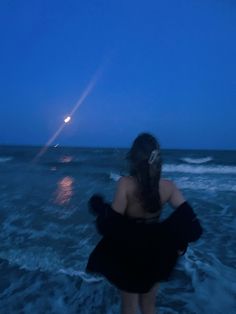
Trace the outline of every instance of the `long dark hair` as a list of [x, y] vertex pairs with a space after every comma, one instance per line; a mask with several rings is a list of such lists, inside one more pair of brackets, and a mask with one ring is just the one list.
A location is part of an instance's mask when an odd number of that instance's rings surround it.
[[148, 133], [140, 133], [134, 141], [127, 155], [127, 158], [130, 164], [130, 175], [135, 177], [138, 181], [139, 189], [138, 196], [143, 207], [147, 212], [153, 213], [157, 212], [161, 210], [161, 203], [159, 191], [159, 184], [161, 173], [161, 167], [162, 165], [160, 153], [160, 146], [156, 138], [152, 135]]

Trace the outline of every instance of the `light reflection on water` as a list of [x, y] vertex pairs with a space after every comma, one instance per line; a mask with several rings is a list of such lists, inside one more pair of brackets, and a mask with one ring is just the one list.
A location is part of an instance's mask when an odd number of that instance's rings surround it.
[[69, 203], [74, 193], [73, 190], [73, 186], [74, 180], [73, 178], [69, 176], [66, 176], [57, 182], [57, 188], [55, 198], [55, 203], [59, 205], [65, 205]]
[[69, 162], [73, 161], [73, 157], [69, 155], [66, 155], [60, 158], [60, 160], [61, 163], [71, 163]]

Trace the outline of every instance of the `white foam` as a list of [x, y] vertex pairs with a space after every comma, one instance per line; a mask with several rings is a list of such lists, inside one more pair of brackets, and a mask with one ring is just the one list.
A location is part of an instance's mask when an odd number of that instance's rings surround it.
[[88, 283], [90, 283], [99, 282], [103, 280], [103, 278], [98, 276], [93, 276], [83, 271], [74, 270], [70, 268], [68, 269], [59, 269], [59, 271], [57, 272], [61, 273], [74, 277], [80, 277], [84, 281]]
[[118, 174], [111, 172], [110, 175], [110, 179], [111, 179], [116, 182], [122, 177]]
[[14, 158], [10, 156], [8, 157], [0, 157], [0, 162], [2, 163], [11, 161], [11, 160]]
[[184, 189], [195, 190], [199, 191], [200, 190], [216, 192], [218, 191], [227, 192], [236, 192], [236, 186], [235, 181], [232, 177], [232, 179], [228, 179], [227, 182], [221, 181], [223, 180], [218, 180], [218, 178], [210, 178], [202, 176], [200, 178], [196, 179], [193, 180], [190, 176], [183, 176], [180, 178], [176, 178], [175, 181], [177, 184], [179, 188]]
[[[52, 249], [48, 247], [35, 247], [30, 249], [12, 249], [0, 253], [0, 258], [7, 260], [10, 264], [19, 266], [22, 269], [33, 271], [39, 270], [44, 272], [57, 273], [62, 273], [68, 275], [72, 277], [80, 277], [84, 281], [88, 283], [98, 282], [104, 279], [98, 276], [94, 276], [89, 274], [82, 270], [77, 270], [80, 269], [85, 269], [81, 262], [73, 267], [65, 267], [62, 259], [59, 254]], [[74, 269], [75, 267], [79, 269]]]
[[188, 304], [189, 309], [195, 313], [214, 313], [218, 314], [225, 313], [233, 313], [232, 309], [235, 308], [236, 282], [235, 283], [236, 274], [236, 270], [221, 263], [217, 257], [211, 253], [198, 251], [194, 252], [194, 250], [189, 247], [182, 264], [186, 273], [191, 277], [192, 285], [194, 289], [193, 291], [184, 293], [183, 298], [187, 301], [190, 297], [196, 301]]
[[[173, 173], [179, 173], [200, 174], [236, 174], [236, 166], [218, 165], [213, 166], [197, 165], [198, 164], [194, 165], [174, 164], [164, 164], [163, 166], [163, 170], [164, 172]], [[118, 181], [121, 177], [120, 175], [114, 172], [110, 172], [110, 178], [114, 181]]]
[[183, 173], [202, 174], [236, 174], [236, 166], [217, 165], [217, 166], [199, 166], [185, 165], [171, 164], [167, 164], [163, 166], [163, 170], [164, 172], [177, 173]]
[[182, 161], [192, 164], [201, 164], [206, 163], [213, 160], [213, 158], [209, 156], [210, 157], [196, 158], [188, 158], [190, 157], [181, 158]]
[[56, 252], [53, 252], [51, 248], [35, 247], [30, 249], [11, 249], [0, 253], [0, 258], [7, 260], [10, 264], [17, 265], [21, 268], [32, 271], [37, 270], [55, 272], [55, 270], [62, 268], [62, 265], [59, 257]]

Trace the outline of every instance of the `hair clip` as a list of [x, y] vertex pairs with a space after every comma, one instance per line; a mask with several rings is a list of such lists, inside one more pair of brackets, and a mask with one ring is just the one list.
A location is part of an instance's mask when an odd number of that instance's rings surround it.
[[160, 150], [156, 149], [152, 151], [148, 160], [148, 163], [151, 165], [152, 164], [159, 159], [159, 151]]

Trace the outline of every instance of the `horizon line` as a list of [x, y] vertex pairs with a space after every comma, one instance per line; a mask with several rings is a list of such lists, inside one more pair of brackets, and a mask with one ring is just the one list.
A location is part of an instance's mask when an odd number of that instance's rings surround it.
[[[129, 146], [97, 146], [87, 145], [89, 146], [83, 145], [62, 145], [54, 146], [56, 145], [51, 145], [47, 147], [50, 148], [72, 148], [91, 149], [128, 149], [131, 147]], [[197, 151], [195, 150], [212, 151], [232, 151], [232, 152], [236, 151], [236, 148], [189, 148], [167, 147], [163, 147], [160, 149], [167, 150], [191, 150]], [[5, 146], [11, 147], [9, 146], [24, 147], [40, 148], [46, 145], [34, 144], [11, 144], [7, 143], [7, 144], [0, 143], [0, 147]]]

